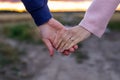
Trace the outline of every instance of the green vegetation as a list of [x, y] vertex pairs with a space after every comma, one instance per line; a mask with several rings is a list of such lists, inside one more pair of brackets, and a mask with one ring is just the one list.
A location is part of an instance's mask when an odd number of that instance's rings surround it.
[[63, 25], [73, 26], [78, 25], [78, 23], [82, 20], [84, 13], [81, 13], [77, 12], [79, 13], [75, 12], [77, 13], [72, 12], [69, 12], [65, 13], [53, 13], [54, 18], [61, 22]]
[[[3, 36], [6, 38], [8, 38], [16, 40], [20, 42], [30, 43], [35, 44], [42, 44], [39, 33], [37, 29], [34, 25], [30, 16], [31, 15], [25, 14], [27, 13], [19, 14], [13, 14], [9, 13], [6, 14], [2, 13], [4, 14], [0, 14], [0, 23], [3, 23], [1, 24], [0, 25], [0, 37]], [[23, 51], [19, 51], [18, 48], [14, 48], [10, 45], [2, 41], [0, 41], [0, 71], [5, 67], [9, 67], [8, 65], [12, 66], [11, 70], [16, 73], [17, 72], [21, 69], [17, 66], [15, 66], [19, 64], [18, 63], [21, 63], [18, 65], [22, 66], [23, 65], [22, 62], [20, 62], [20, 56], [24, 53]], [[54, 18], [61, 22], [61, 23], [65, 25], [70, 26], [78, 25], [78, 23], [82, 20], [84, 13], [53, 13]], [[120, 14], [119, 13], [115, 13], [112, 18], [109, 24], [107, 25], [109, 26], [108, 28], [113, 31], [120, 31], [120, 17], [119, 19]], [[89, 59], [88, 55], [85, 53], [81, 52], [81, 49], [77, 49], [73, 55], [78, 63], [82, 63], [84, 60]], [[81, 43], [80, 45], [79, 43], [80, 48], [82, 47]], [[34, 28], [32, 27], [33, 25], [34, 27]], [[6, 72], [8, 71], [7, 69]]]
[[17, 48], [13, 48], [12, 46], [8, 44], [3, 41], [0, 41], [0, 68], [7, 66], [7, 65], [12, 64], [19, 62], [20, 59], [19, 58], [20, 54], [21, 55], [25, 53], [23, 51], [19, 51]]
[[[53, 13], [54, 18], [61, 22], [62, 24], [70, 26], [78, 25], [78, 24], [82, 19], [85, 13], [81, 13], [77, 12], [79, 13], [75, 12], [77, 13], [71, 13], [73, 12], [69, 13], [71, 12], [67, 13]], [[113, 14], [113, 18], [112, 16], [111, 20], [108, 25], [108, 28], [113, 31], [120, 31], [120, 13], [119, 12], [115, 12], [117, 13]]]
[[83, 18], [79, 17], [74, 17], [71, 19], [72, 18], [68, 19], [68, 20], [62, 17], [54, 17], [64, 25], [73, 26], [74, 26], [78, 24], [81, 20]]
[[108, 28], [112, 31], [120, 31], [120, 12], [115, 12], [112, 17], [108, 25]]
[[118, 31], [120, 31], [120, 21], [112, 21], [108, 24], [108, 28], [111, 30]]
[[6, 80], [13, 80], [15, 77], [16, 79], [17, 80], [22, 77], [19, 73], [20, 73], [20, 71], [24, 70], [26, 67], [26, 62], [21, 61], [20, 57], [26, 54], [27, 53], [23, 50], [19, 50], [19, 49], [14, 47], [2, 40], [0, 40], [0, 73], [2, 77]]
[[84, 60], [89, 59], [88, 55], [84, 53], [83, 53], [80, 51], [76, 50], [74, 54], [75, 56], [75, 60], [76, 58], [77, 63], [82, 63]]
[[28, 24], [16, 24], [14, 25], [8, 25], [4, 27], [3, 26], [2, 34], [7, 37], [10, 38], [15, 39], [21, 41], [23, 41], [31, 43], [42, 43], [42, 41], [41, 41], [39, 36], [37, 32], [38, 32], [36, 28], [35, 27], [33, 28]]
[[[79, 49], [77, 49], [72, 55], [74, 56], [77, 62], [78, 63], [82, 63], [84, 60], [89, 59], [88, 55], [85, 53], [84, 53]], [[78, 45], [80, 49], [82, 47], [82, 44], [79, 43]]]

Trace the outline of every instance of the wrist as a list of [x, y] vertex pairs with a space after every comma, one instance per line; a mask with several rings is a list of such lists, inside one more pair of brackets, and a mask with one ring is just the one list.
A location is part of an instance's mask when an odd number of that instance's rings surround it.
[[47, 5], [46, 5], [40, 9], [29, 12], [34, 20], [34, 22], [35, 22], [37, 26], [44, 24], [49, 21], [52, 17], [52, 16]]
[[85, 32], [86, 32], [87, 35], [91, 36], [93, 34], [82, 26], [80, 25], [78, 25], [78, 29], [80, 29], [81, 31], [81, 29]]
[[87, 32], [91, 34], [92, 33], [83, 27], [84, 26], [78, 25], [79, 29], [82, 29]]

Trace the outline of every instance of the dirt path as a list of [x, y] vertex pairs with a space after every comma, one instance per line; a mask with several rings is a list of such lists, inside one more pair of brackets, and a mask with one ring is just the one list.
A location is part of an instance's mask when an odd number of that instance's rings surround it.
[[81, 64], [77, 64], [74, 58], [70, 56], [67, 57], [59, 55], [58, 53], [52, 58], [49, 57], [48, 54], [47, 50], [43, 47], [38, 46], [33, 48], [32, 46], [28, 48], [29, 54], [26, 58], [25, 56], [26, 61], [28, 61], [29, 74], [30, 73], [34, 74], [34, 77], [30, 79], [33, 80], [120, 80], [120, 39], [118, 38], [120, 35], [117, 35], [113, 37], [112, 38], [108, 36], [108, 37], [106, 36], [101, 39], [96, 39], [98, 38], [93, 37], [87, 41], [84, 42], [83, 45], [82, 51], [87, 53], [89, 55], [89, 59], [85, 61]]
[[[49, 57], [48, 50], [42, 45], [38, 46], [34, 46], [29, 44], [20, 44], [16, 43], [13, 41], [5, 41], [8, 42], [14, 46], [18, 46], [19, 44], [20, 48], [22, 48], [27, 51], [27, 54], [21, 58], [22, 60], [23, 61], [27, 63], [27, 67], [26, 70], [21, 73], [22, 76], [32, 76], [28, 79], [26, 78], [25, 80], [120, 80], [120, 33], [116, 33], [118, 34], [110, 34], [100, 39], [96, 38], [97, 37], [92, 37], [88, 40], [83, 42], [83, 45], [81, 49], [80, 50], [84, 53], [88, 54], [89, 58], [89, 59], [80, 64], [76, 63], [75, 58], [71, 56], [62, 56], [58, 53], [57, 52], [53, 58]], [[17, 79], [13, 79], [11, 80], [15, 80]]]

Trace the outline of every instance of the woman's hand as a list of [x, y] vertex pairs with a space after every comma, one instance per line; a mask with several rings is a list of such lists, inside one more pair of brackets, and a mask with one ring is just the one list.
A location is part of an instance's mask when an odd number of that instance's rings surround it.
[[[41, 38], [46, 45], [49, 50], [51, 56], [55, 55], [54, 54], [54, 49], [53, 42], [55, 38], [56, 35], [57, 37], [57, 32], [58, 34], [61, 30], [62, 31], [67, 29], [60, 23], [56, 20], [52, 18], [53, 19], [51, 19], [46, 23], [42, 25], [39, 26], [39, 30], [40, 32]], [[76, 45], [74, 46], [70, 47], [72, 48], [67, 49], [62, 52], [63, 53], [67, 55], [71, 52], [72, 52], [79, 47]]]
[[65, 30], [61, 30], [58, 34], [57, 32], [58, 37], [57, 35], [56, 37], [53, 44], [55, 47], [59, 52], [63, 52], [63, 51], [68, 49], [80, 42], [84, 40], [90, 36], [91, 34], [91, 33], [82, 27], [80, 26], [74, 26], [76, 27], [69, 28]]

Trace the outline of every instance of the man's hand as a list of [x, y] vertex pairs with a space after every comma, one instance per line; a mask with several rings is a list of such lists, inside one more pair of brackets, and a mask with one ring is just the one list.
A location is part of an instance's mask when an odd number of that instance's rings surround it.
[[59, 52], [60, 51], [61, 52], [67, 49], [68, 49], [73, 46], [82, 41], [89, 37], [91, 34], [91, 33], [82, 27], [80, 26], [74, 26], [76, 27], [68, 28], [65, 32], [65, 30], [60, 31], [62, 32], [57, 33], [58, 37], [56, 37], [53, 44], [54, 44], [55, 48], [57, 48]]
[[[66, 30], [66, 28], [60, 23], [56, 20], [52, 18], [53, 19], [51, 19], [46, 23], [42, 25], [39, 26], [40, 34], [41, 34], [41, 38], [46, 45], [49, 50], [51, 56], [55, 55], [54, 54], [54, 49], [53, 42], [56, 36], [59, 36], [56, 34], [64, 30], [65, 32]], [[72, 52], [79, 47], [76, 45], [68, 49], [63, 51], [63, 53], [67, 55], [71, 52]]]

